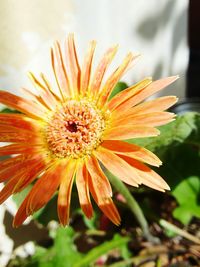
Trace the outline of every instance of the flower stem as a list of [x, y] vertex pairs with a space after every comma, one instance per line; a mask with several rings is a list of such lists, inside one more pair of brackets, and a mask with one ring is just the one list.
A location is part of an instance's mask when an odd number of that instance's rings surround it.
[[140, 207], [137, 202], [129, 191], [128, 189], [122, 181], [113, 175], [109, 172], [108, 175], [110, 181], [115, 189], [120, 193], [121, 193], [126, 200], [127, 204], [132, 212], [136, 218], [142, 229], [144, 237], [149, 241], [153, 243], [159, 243], [159, 239], [151, 235], [151, 232], [150, 234], [148, 223]]
[[184, 230], [181, 229], [175, 225], [174, 225], [171, 223], [163, 219], [160, 219], [159, 224], [164, 228], [171, 231], [177, 235], [179, 235], [197, 244], [200, 244], [200, 239], [197, 237], [192, 235]]

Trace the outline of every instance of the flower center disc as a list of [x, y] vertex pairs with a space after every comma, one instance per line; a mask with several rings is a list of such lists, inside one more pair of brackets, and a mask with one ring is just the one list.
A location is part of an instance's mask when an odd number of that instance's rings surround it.
[[80, 158], [85, 156], [91, 154], [92, 150], [96, 148], [101, 142], [101, 137], [102, 133], [105, 128], [105, 121], [102, 114], [100, 110], [96, 109], [92, 104], [88, 102], [83, 100], [79, 101], [75, 100], [71, 100], [66, 103], [52, 115], [47, 127], [47, 140], [48, 146], [53, 155], [60, 158], [69, 157], [76, 158]]

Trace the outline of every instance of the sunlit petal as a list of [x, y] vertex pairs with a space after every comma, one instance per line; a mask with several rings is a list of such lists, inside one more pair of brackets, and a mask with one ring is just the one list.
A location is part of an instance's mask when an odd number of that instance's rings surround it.
[[91, 218], [93, 214], [93, 210], [92, 205], [90, 199], [89, 190], [88, 177], [88, 173], [85, 166], [82, 161], [82, 163], [79, 163], [76, 174], [76, 183], [78, 192], [79, 200], [81, 207], [85, 215], [89, 218]]
[[45, 116], [46, 110], [44, 106], [43, 109], [40, 105], [40, 107], [36, 104], [28, 100], [10, 93], [5, 91], [0, 91], [0, 103], [1, 103], [8, 106], [9, 107], [17, 110], [31, 117], [35, 118], [40, 119]]
[[71, 201], [71, 192], [73, 183], [74, 175], [75, 177], [75, 172], [76, 162], [72, 160], [70, 161], [69, 161], [66, 167], [62, 171], [62, 173], [60, 173], [61, 177], [60, 188], [59, 187], [58, 200], [58, 213], [59, 219], [62, 225], [66, 226], [69, 222], [70, 205]]
[[123, 159], [135, 169], [138, 173], [140, 177], [141, 183], [150, 187], [157, 190], [162, 191], [168, 190], [170, 189], [168, 185], [164, 180], [164, 179], [151, 169], [142, 163], [132, 158], [128, 158], [130, 157], [120, 155], [121, 158]]
[[90, 85], [89, 86], [90, 92], [91, 90], [92, 95], [97, 96], [97, 95], [99, 92], [100, 87], [106, 70], [112, 61], [117, 51], [118, 47], [119, 46], [114, 46], [110, 48], [109, 48], [104, 55], [96, 69], [96, 70], [93, 77]]
[[148, 150], [139, 146], [118, 140], [107, 140], [109, 141], [105, 141], [100, 145], [107, 149], [112, 151], [118, 154], [126, 155], [129, 157], [134, 158], [149, 164], [154, 166], [158, 166], [162, 164], [162, 163], [158, 157], [154, 154]]
[[126, 100], [119, 105], [114, 111], [115, 114], [118, 113], [122, 112], [138, 104], [144, 100], [146, 98], [150, 96], [163, 89], [175, 81], [180, 77], [177, 76], [173, 76], [171, 77], [165, 78], [155, 81], [151, 83], [146, 87], [142, 90], [135, 94], [131, 97]]
[[94, 152], [95, 155], [104, 166], [113, 174], [118, 177], [123, 181], [130, 185], [138, 187], [139, 184], [141, 184], [139, 175], [136, 173], [134, 169], [130, 167], [127, 163], [115, 154], [112, 152], [104, 148], [100, 147], [99, 148], [98, 150]]
[[160, 132], [158, 129], [151, 127], [143, 125], [137, 125], [139, 126], [130, 127], [130, 125], [120, 126], [121, 125], [114, 127], [113, 127], [107, 130], [104, 134], [104, 139], [107, 140], [123, 140], [127, 139], [136, 138], [151, 137], [156, 136], [160, 134]]

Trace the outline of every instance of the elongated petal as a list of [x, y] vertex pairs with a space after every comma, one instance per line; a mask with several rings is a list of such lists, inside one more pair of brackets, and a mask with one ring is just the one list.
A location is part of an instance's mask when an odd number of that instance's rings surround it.
[[50, 160], [45, 157], [45, 160], [43, 156], [43, 155], [40, 154], [36, 152], [34, 155], [34, 153], [23, 155], [16, 156], [12, 158], [7, 159], [0, 162], [0, 182], [3, 182], [8, 180], [16, 173], [20, 170], [23, 170], [23, 172], [26, 172], [26, 169], [32, 168], [32, 165], [35, 165], [40, 166], [40, 165], [48, 167], [49, 162]]
[[36, 146], [29, 146], [31, 145], [26, 143], [23, 143], [19, 144], [13, 144], [5, 146], [0, 147], [0, 156], [2, 156], [14, 154], [31, 154], [37, 151], [38, 150], [42, 150], [42, 149]]
[[65, 164], [61, 163], [59, 163], [54, 165], [45, 171], [45, 172], [38, 180], [32, 189], [28, 198], [29, 198], [26, 211], [29, 215], [36, 211], [45, 205], [51, 198], [57, 189], [59, 185], [62, 178], [62, 175], [65, 170]]
[[54, 97], [51, 93], [48, 88], [47, 88], [35, 77], [33, 73], [32, 74], [30, 71], [29, 76], [33, 84], [37, 90], [40, 96], [45, 104], [45, 106], [46, 106], [51, 110], [52, 110], [56, 107], [57, 103], [56, 99]]
[[83, 163], [81, 164], [79, 164], [76, 174], [76, 183], [78, 192], [79, 200], [81, 207], [85, 215], [89, 218], [91, 218], [93, 214], [93, 210], [92, 205], [90, 199], [89, 191], [88, 178], [88, 173], [86, 170], [86, 168]]
[[118, 112], [118, 114], [138, 104], [148, 97], [163, 89], [178, 79], [178, 76], [171, 76], [173, 77], [164, 78], [153, 82], [142, 90], [135, 94], [133, 96], [126, 100], [115, 109], [114, 113], [117, 114]]
[[92, 65], [94, 53], [96, 45], [96, 41], [91, 41], [89, 47], [89, 48], [86, 55], [84, 59], [84, 61], [81, 72], [81, 90], [80, 90], [83, 95], [84, 95], [88, 88], [90, 82], [91, 72]]
[[133, 127], [130, 127], [130, 125], [125, 125], [127, 126], [121, 126], [113, 127], [104, 132], [104, 140], [122, 140], [134, 138], [140, 138], [147, 137], [156, 136], [160, 134], [160, 131], [155, 128], [141, 125]]
[[117, 126], [119, 125], [123, 127], [124, 126], [129, 125], [130, 127], [134, 127], [138, 125], [142, 125], [154, 127], [156, 126], [160, 126], [168, 123], [174, 120], [175, 115], [174, 113], [164, 112], [151, 112], [153, 113], [143, 114], [135, 114], [122, 118], [122, 117], [119, 119], [114, 119], [113, 123], [112, 124], [113, 126]]
[[165, 96], [149, 101], [145, 102], [131, 108], [131, 110], [125, 113], [123, 113], [125, 117], [126, 116], [131, 113], [134, 114], [145, 114], [162, 111], [166, 110], [176, 103], [178, 100], [179, 99], [175, 96]]
[[23, 129], [30, 131], [34, 131], [38, 130], [39, 127], [38, 126], [37, 121], [33, 120], [22, 114], [12, 114], [14, 113], [5, 114], [1, 113], [3, 114], [0, 114], [0, 127], [3, 126], [11, 126]]
[[103, 106], [107, 101], [112, 91], [117, 83], [121, 78], [130, 65], [134, 59], [138, 57], [138, 55], [135, 55], [135, 57], [132, 53], [128, 53], [123, 62], [111, 75], [106, 82], [100, 94], [100, 97], [98, 101], [99, 106]]
[[22, 92], [24, 97], [28, 99], [30, 100], [28, 101], [32, 101], [36, 104], [37, 104], [38, 107], [43, 109], [44, 107], [47, 111], [48, 113], [49, 109], [48, 107], [40, 95], [38, 95], [32, 92], [28, 89], [24, 88], [21, 88], [21, 92]]
[[16, 156], [12, 158], [10, 158], [0, 161], [0, 172], [5, 170], [5, 169], [17, 164], [21, 162], [25, 159], [25, 156], [23, 155], [18, 155], [20, 156]]
[[121, 220], [117, 209], [111, 198], [112, 197], [104, 197], [104, 195], [100, 194], [98, 193], [100, 193], [97, 185], [95, 179], [92, 179], [91, 175], [90, 174], [88, 175], [89, 181], [89, 188], [92, 195], [95, 201], [104, 214], [111, 220], [114, 224], [119, 225]]
[[141, 183], [148, 186], [152, 188], [163, 192], [166, 190], [170, 190], [168, 184], [163, 180], [164, 179], [151, 169], [142, 163], [132, 158], [127, 157], [125, 156], [119, 155], [119, 156], [131, 165], [138, 173], [140, 177]]
[[119, 224], [120, 226], [120, 223], [121, 219], [118, 211], [116, 207], [111, 198], [106, 199], [103, 203], [102, 201], [103, 204], [99, 205], [99, 207], [102, 211], [114, 224], [118, 226]]
[[63, 173], [61, 182], [58, 195], [58, 213], [59, 219], [61, 224], [65, 226], [66, 225], [69, 223], [70, 206], [71, 200], [71, 192], [74, 178], [75, 174], [76, 162], [72, 160], [71, 159], [65, 169], [65, 172]]
[[50, 92], [56, 101], [59, 102], [59, 98], [55, 91], [53, 89], [51, 85], [50, 84], [50, 83], [47, 78], [43, 73], [40, 73], [40, 76], [49, 92]]
[[60, 45], [57, 41], [56, 43], [55, 41], [53, 49], [51, 49], [51, 57], [52, 65], [54, 73], [59, 90], [61, 99], [65, 99], [68, 97], [73, 96], [72, 88], [71, 87], [66, 69], [64, 63], [61, 50]]
[[107, 178], [102, 171], [100, 167], [98, 162], [95, 157], [90, 157], [86, 163], [87, 170], [89, 171], [93, 185], [95, 189], [96, 194], [96, 198], [98, 202], [98, 205], [103, 204], [101, 203], [102, 199], [106, 199], [112, 196], [112, 189], [109, 182]]
[[[1, 191], [0, 194], [0, 204], [4, 202], [10, 195], [18, 192], [25, 188], [28, 184], [29, 184], [43, 171], [45, 167], [44, 162], [41, 161], [41, 159], [33, 159], [18, 165], [18, 169], [9, 174], [13, 176], [9, 180]], [[9, 171], [13, 170], [14, 167], [11, 167], [10, 169], [9, 167]], [[7, 173], [8, 175], [8, 170]]]
[[21, 155], [14, 158], [5, 160], [1, 162], [0, 175], [0, 182], [3, 182], [12, 178], [12, 176], [22, 168], [24, 168], [26, 165], [28, 168], [29, 164], [28, 162], [30, 159], [30, 157], [22, 155]]
[[30, 192], [28, 197], [28, 201], [26, 209], [27, 214], [29, 215], [36, 211], [45, 205], [50, 199], [53, 195], [57, 189], [60, 183], [65, 166], [66, 165], [62, 163], [58, 163], [56, 164], [55, 164], [45, 171], [45, 172], [38, 180], [35, 184]]
[[65, 45], [66, 57], [67, 59], [66, 64], [68, 65], [69, 69], [71, 76], [70, 74], [71, 79], [72, 87], [76, 95], [80, 90], [80, 84], [81, 72], [80, 67], [78, 61], [75, 45], [74, 40], [74, 36], [73, 34], [69, 34]]
[[13, 220], [13, 227], [18, 227], [26, 220], [29, 215], [26, 212], [26, 207], [28, 202], [28, 198], [26, 197], [25, 199], [20, 206], [20, 207], [17, 212]]
[[100, 145], [107, 149], [112, 151], [115, 153], [123, 155], [127, 155], [129, 157], [134, 158], [141, 161], [149, 164], [154, 166], [158, 166], [162, 164], [162, 163], [157, 156], [148, 150], [134, 144], [130, 144], [126, 142], [118, 140], [112, 140], [106, 141], [106, 140]]
[[109, 101], [108, 105], [108, 109], [111, 111], [113, 110], [125, 101], [145, 88], [150, 84], [151, 84], [152, 80], [151, 78], [145, 78], [145, 79], [130, 87], [124, 90], [116, 95]]
[[45, 106], [42, 110], [41, 106], [39, 106], [36, 104], [28, 100], [10, 93], [5, 91], [0, 91], [0, 103], [1, 103], [8, 106], [9, 107], [17, 110], [33, 118], [40, 119], [44, 117], [46, 113], [46, 111]]
[[103, 165], [113, 174], [126, 183], [130, 185], [138, 187], [138, 184], [141, 184], [139, 176], [134, 170], [131, 166], [115, 154], [112, 152], [102, 147], [99, 147], [95, 152], [94, 154]]
[[22, 143], [29, 142], [33, 142], [38, 143], [36, 142], [40, 140], [39, 139], [36, 134], [37, 133], [33, 132], [18, 128], [10, 126], [4, 126], [6, 127], [1, 126], [0, 131], [0, 142], [24, 142]]
[[103, 78], [106, 70], [112, 61], [117, 51], [118, 47], [119, 46], [114, 46], [110, 48], [109, 48], [104, 55], [99, 64], [97, 67], [90, 85], [89, 86], [90, 90], [95, 97], [99, 92], [102, 81]]
[[17, 227], [22, 224], [25, 219], [34, 212], [41, 208], [43, 206], [48, 202], [55, 192], [58, 187], [59, 186], [62, 174], [65, 168], [65, 164], [61, 163], [52, 166], [47, 170], [46, 171], [38, 180], [33, 187], [22, 203], [16, 215], [15, 216], [13, 223], [14, 226]]

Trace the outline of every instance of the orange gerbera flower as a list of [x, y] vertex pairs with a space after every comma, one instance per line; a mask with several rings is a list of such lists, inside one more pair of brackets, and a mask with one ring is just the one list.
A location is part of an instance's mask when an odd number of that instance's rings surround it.
[[162, 89], [176, 80], [177, 76], [166, 78], [152, 82], [151, 78], [147, 78], [119, 93], [110, 100], [109, 97], [114, 87], [136, 57], [138, 57], [129, 52], [122, 63], [102, 85], [102, 80], [106, 71], [117, 51], [117, 46], [113, 46], [106, 51], [93, 74], [91, 75], [92, 64], [96, 41], [91, 41], [82, 66], [79, 65], [75, 47], [73, 35], [69, 34], [65, 44], [66, 57], [62, 54], [60, 46], [57, 41], [51, 51], [52, 66], [58, 89], [53, 88], [42, 73], [39, 81], [31, 72], [30, 77], [39, 93], [34, 94], [26, 90], [27, 99], [12, 94], [4, 91], [0, 91], [0, 102], [22, 113], [0, 114], [0, 142], [11, 142], [11, 144], [0, 147], [0, 155], [15, 155], [0, 162], [0, 182], [7, 182], [0, 193], [0, 203], [4, 202], [10, 195], [21, 191], [28, 185], [37, 179], [34, 185], [22, 203], [14, 219], [14, 226], [19, 226], [30, 215], [45, 205], [58, 189], [58, 214], [61, 224], [66, 225], [69, 221], [70, 202], [72, 186], [75, 179], [81, 207], [85, 215], [89, 218], [94, 214], [90, 198], [90, 193], [99, 207], [108, 218], [117, 226], [120, 222], [120, 216], [112, 200], [112, 190], [109, 182], [101, 168], [100, 163], [112, 173], [124, 182], [135, 187], [142, 184], [161, 191], [169, 190], [169, 186], [161, 177], [143, 163], [158, 166], [162, 163], [153, 153], [139, 146], [125, 142], [126, 139], [144, 137], [156, 136], [160, 133], [155, 127], [171, 122], [174, 118], [174, 114], [164, 111], [178, 101], [175, 96], [161, 97], [141, 104], [144, 99]]

